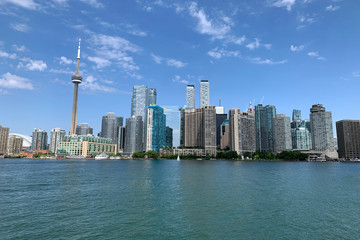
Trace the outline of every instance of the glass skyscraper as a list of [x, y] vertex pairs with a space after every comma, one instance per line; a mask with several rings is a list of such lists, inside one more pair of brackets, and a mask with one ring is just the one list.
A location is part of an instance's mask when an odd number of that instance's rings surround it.
[[149, 91], [149, 103], [147, 104], [152, 105], [156, 105], [157, 103], [157, 93], [155, 88], [150, 88]]
[[187, 85], [186, 92], [186, 108], [190, 109], [195, 108], [195, 86], [193, 85]]
[[146, 147], [146, 136], [147, 108], [149, 105], [149, 90], [147, 86], [141, 85], [134, 85], [133, 87], [133, 91], [131, 109], [131, 116], [139, 115], [142, 116], [142, 120], [144, 125], [143, 128], [142, 140], [143, 144], [144, 151]]
[[148, 107], [147, 116], [147, 126], [146, 151], [155, 151], [159, 152], [161, 147], [162, 149], [165, 145], [166, 135], [166, 116], [164, 113], [164, 109], [159, 106], [155, 105], [156, 106], [150, 106]]
[[135, 115], [130, 118], [126, 118], [125, 137], [124, 155], [130, 155], [135, 152], [143, 151], [142, 139], [143, 133], [143, 127], [144, 125], [142, 120], [142, 116], [138, 115]]
[[119, 117], [115, 116], [115, 113], [110, 112], [105, 114], [107, 115], [102, 117], [101, 137], [107, 138], [111, 138], [112, 139], [114, 144], [118, 143], [117, 142], [118, 132], [118, 128], [121, 126], [123, 126], [123, 117]]
[[58, 144], [62, 141], [66, 134], [65, 130], [63, 130], [59, 128], [55, 128], [51, 130], [50, 144], [50, 148], [49, 150], [54, 153], [56, 153]]
[[264, 108], [262, 104], [258, 104], [255, 108], [255, 112], [256, 132], [256, 150], [258, 151], [269, 152], [274, 152], [274, 144], [273, 125], [274, 119], [276, 115], [276, 110], [275, 106], [270, 105], [266, 105]]
[[36, 151], [37, 149], [42, 150], [47, 150], [48, 144], [48, 135], [46, 131], [44, 130], [35, 128], [32, 134], [32, 142], [31, 149], [32, 151]]
[[301, 111], [299, 110], [295, 110], [294, 108], [292, 116], [291, 128], [292, 148], [295, 150], [309, 150], [312, 148], [311, 135], [311, 130], [310, 121], [308, 120], [301, 120]]
[[210, 105], [209, 96], [209, 81], [207, 80], [201, 80], [200, 85], [200, 107], [202, 107]]
[[180, 114], [179, 107], [177, 106], [163, 106], [164, 110], [164, 114], [166, 115], [166, 125], [173, 129], [173, 146], [177, 147], [178, 146], [180, 145]]

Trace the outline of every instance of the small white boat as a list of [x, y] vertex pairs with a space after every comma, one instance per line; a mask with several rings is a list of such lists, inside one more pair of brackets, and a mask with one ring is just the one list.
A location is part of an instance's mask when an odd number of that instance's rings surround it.
[[177, 161], [180, 161], [180, 158], [178, 154], [177, 159]]
[[107, 154], [103, 153], [100, 154], [96, 156], [95, 155], [95, 160], [104, 160], [109, 158], [109, 156]]
[[65, 157], [68, 159], [85, 159], [86, 157], [82, 155], [69, 155]]

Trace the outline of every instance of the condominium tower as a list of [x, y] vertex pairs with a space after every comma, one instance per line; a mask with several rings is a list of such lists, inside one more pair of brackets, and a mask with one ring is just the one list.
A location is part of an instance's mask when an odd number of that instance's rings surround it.
[[63, 130], [60, 128], [55, 128], [51, 130], [50, 139], [50, 145], [49, 150], [54, 153], [58, 152], [57, 151], [58, 144], [62, 141], [66, 134], [65, 130]]
[[13, 135], [9, 137], [8, 149], [8, 153], [17, 154], [21, 153], [23, 145], [23, 138]]
[[204, 107], [205, 106], [210, 105], [209, 96], [210, 95], [209, 90], [209, 81], [207, 80], [201, 80], [200, 85], [200, 107]]
[[314, 104], [310, 110], [311, 136], [312, 134], [312, 149], [317, 151], [334, 150], [333, 136], [332, 115], [330, 111], [325, 111], [325, 107], [321, 104]]
[[166, 135], [166, 117], [164, 113], [164, 109], [156, 105], [152, 105], [154, 106], [149, 106], [147, 112], [147, 131], [146, 138], [147, 136], [146, 143], [146, 151], [155, 151], [159, 152], [161, 147], [162, 149], [165, 145]]
[[46, 131], [41, 129], [35, 128], [32, 134], [32, 142], [31, 149], [32, 151], [41, 150], [47, 150], [48, 140], [48, 135]]
[[276, 117], [275, 117], [273, 122], [274, 126], [273, 125], [274, 137], [274, 148], [275, 152], [279, 153], [283, 151], [288, 151], [292, 150], [291, 133], [290, 118], [285, 116], [285, 114], [276, 114]]
[[274, 152], [274, 143], [273, 126], [273, 122], [276, 115], [276, 110], [275, 106], [269, 105], [265, 106], [265, 107], [260, 104], [259, 104], [255, 106], [256, 138], [256, 150], [258, 151], [269, 152]]
[[124, 154], [130, 155], [135, 152], [143, 151], [143, 144], [142, 140], [143, 132], [143, 126], [144, 126], [141, 115], [135, 115], [130, 118], [126, 118], [125, 137], [126, 135], [125, 139]]
[[5, 154], [7, 153], [8, 145], [9, 132], [9, 128], [2, 127], [0, 124], [0, 154], [3, 155], [1, 154]]
[[336, 123], [337, 138], [338, 146], [338, 150], [339, 156], [340, 158], [351, 159], [360, 158], [360, 121], [358, 120], [342, 120], [337, 122]]
[[76, 131], [76, 135], [93, 135], [93, 128], [90, 127], [88, 123], [79, 123], [81, 124], [77, 126]]
[[123, 126], [123, 117], [118, 117], [114, 115], [116, 114], [112, 112], [108, 112], [105, 117], [104, 115], [102, 118], [101, 137], [107, 138], [111, 138], [112, 139], [114, 144], [118, 143], [117, 142], [118, 132], [118, 128], [121, 126]]
[[147, 104], [152, 105], [156, 105], [157, 103], [157, 93], [155, 88], [149, 88], [149, 103]]
[[186, 92], [186, 108], [190, 109], [195, 108], [195, 86], [193, 85], [187, 85]]

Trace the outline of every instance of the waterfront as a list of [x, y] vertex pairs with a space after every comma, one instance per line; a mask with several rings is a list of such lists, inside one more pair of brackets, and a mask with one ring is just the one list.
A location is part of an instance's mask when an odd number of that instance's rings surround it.
[[360, 164], [351, 163], [275, 162], [207, 161], [112, 160], [100, 161], [46, 160], [23, 159], [0, 159], [0, 239], [357, 239], [360, 233], [359, 201], [360, 193]]

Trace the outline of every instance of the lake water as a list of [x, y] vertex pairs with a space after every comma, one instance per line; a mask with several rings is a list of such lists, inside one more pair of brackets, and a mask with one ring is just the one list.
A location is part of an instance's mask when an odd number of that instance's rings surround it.
[[0, 159], [0, 239], [244, 239], [360, 239], [360, 164], [352, 163], [270, 162], [212, 161], [131, 160], [87, 161], [12, 159]]

